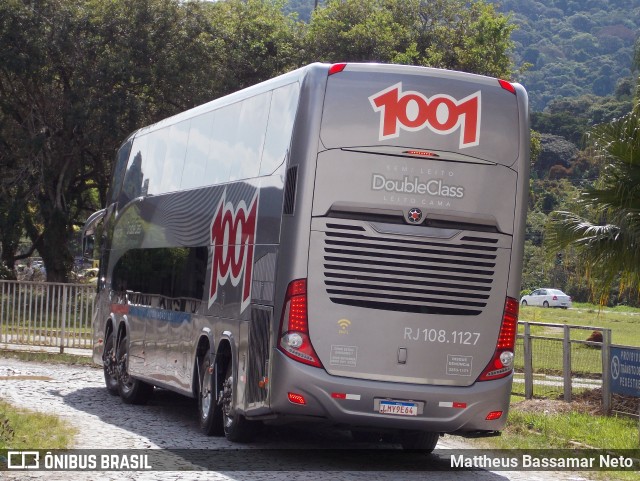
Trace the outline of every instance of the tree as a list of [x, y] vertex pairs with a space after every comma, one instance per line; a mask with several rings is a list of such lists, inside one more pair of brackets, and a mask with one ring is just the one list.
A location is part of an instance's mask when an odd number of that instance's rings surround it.
[[332, 0], [315, 12], [309, 27], [282, 13], [285, 0], [229, 0], [217, 2], [170, 0], [6, 0], [0, 3], [0, 120], [0, 242], [3, 258], [10, 267], [18, 257], [18, 243], [24, 232], [43, 259], [49, 281], [66, 281], [73, 261], [70, 243], [87, 215], [105, 204], [114, 154], [120, 143], [137, 128], [316, 60], [378, 60], [444, 67], [506, 77], [512, 72], [509, 57], [511, 24], [488, 4], [478, 0], [436, 0], [432, 2], [417, 0]]
[[[37, 2], [22, 0], [8, 0], [0, 4], [0, 118], [0, 178], [5, 179], [0, 189], [0, 225], [13, 224], [12, 228], [0, 232], [4, 256], [10, 265], [16, 259], [14, 235], [20, 234], [22, 226], [43, 259], [49, 281], [66, 281], [74, 259], [68, 246], [78, 226], [90, 212], [105, 204], [114, 153], [120, 143], [135, 129], [279, 73], [292, 66], [294, 27], [281, 13], [278, 2], [232, 0], [216, 4], [170, 0], [44, 0]], [[16, 185], [10, 186], [6, 179], [20, 179]], [[15, 211], [21, 215], [16, 219], [8, 215]]]
[[621, 288], [640, 288], [640, 103], [636, 103], [635, 110], [623, 118], [598, 127], [592, 131], [590, 141], [595, 155], [605, 164], [597, 184], [582, 191], [577, 200], [577, 208], [573, 210], [552, 212], [546, 242], [552, 251], [556, 252], [572, 246], [578, 254], [579, 262], [591, 282], [593, 291], [601, 303], [605, 302], [613, 282], [620, 278]]
[[283, 14], [285, 0], [228, 0], [208, 5], [208, 13], [216, 49], [221, 55], [211, 67], [220, 79], [220, 90], [216, 96], [233, 92], [260, 82], [299, 67], [301, 62], [302, 39], [304, 32], [302, 24], [298, 22], [293, 15]]
[[509, 21], [509, 17], [496, 12], [493, 6], [480, 0], [436, 0], [427, 2], [418, 0], [330, 0], [323, 6], [318, 8], [312, 15], [306, 40], [305, 61], [371, 61], [400, 63], [445, 68], [507, 78], [513, 73], [509, 54], [513, 44], [509, 37], [515, 27]]

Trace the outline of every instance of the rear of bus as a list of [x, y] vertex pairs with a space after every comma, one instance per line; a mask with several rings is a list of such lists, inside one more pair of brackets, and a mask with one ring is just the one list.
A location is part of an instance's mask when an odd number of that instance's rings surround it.
[[319, 142], [312, 199], [306, 277], [288, 283], [273, 370], [271, 407], [276, 412], [323, 418], [354, 428], [393, 429], [465, 434], [495, 433], [505, 426], [512, 379], [513, 351], [516, 334], [529, 171], [529, 133], [526, 92], [521, 86], [486, 77], [427, 68], [384, 65], [349, 64], [326, 66], [326, 87], [319, 130]]

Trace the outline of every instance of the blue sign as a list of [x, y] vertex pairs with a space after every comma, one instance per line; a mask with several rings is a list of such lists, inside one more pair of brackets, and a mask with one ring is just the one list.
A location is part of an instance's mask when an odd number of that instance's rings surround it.
[[640, 348], [630, 348], [610, 347], [610, 368], [611, 392], [640, 398]]

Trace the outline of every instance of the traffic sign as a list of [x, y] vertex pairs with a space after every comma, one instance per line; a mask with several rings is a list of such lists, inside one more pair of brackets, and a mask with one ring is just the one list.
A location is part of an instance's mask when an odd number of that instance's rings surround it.
[[609, 363], [611, 386], [611, 392], [636, 397], [640, 397], [640, 348], [623, 347], [610, 347], [610, 363]]

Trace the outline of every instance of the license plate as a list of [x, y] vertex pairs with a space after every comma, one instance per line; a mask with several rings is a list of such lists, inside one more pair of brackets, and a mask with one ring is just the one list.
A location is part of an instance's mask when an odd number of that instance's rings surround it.
[[416, 403], [403, 401], [397, 401], [381, 400], [379, 406], [379, 413], [383, 414], [387, 414], [405, 416], [418, 416], [418, 407]]

